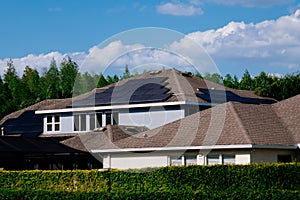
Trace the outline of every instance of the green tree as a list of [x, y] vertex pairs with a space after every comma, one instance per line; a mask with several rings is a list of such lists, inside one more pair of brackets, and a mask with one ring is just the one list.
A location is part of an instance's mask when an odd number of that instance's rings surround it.
[[61, 63], [60, 74], [60, 79], [62, 96], [63, 98], [67, 98], [72, 97], [74, 85], [76, 78], [78, 74], [78, 65], [73, 61], [72, 61], [70, 57], [67, 57], [66, 59], [65, 57]]
[[225, 87], [234, 88], [234, 82], [233, 84], [234, 81], [230, 74], [226, 74], [224, 79], [223, 82], [223, 83]]
[[107, 81], [102, 73], [100, 73], [100, 77], [98, 83], [97, 84], [97, 88], [100, 88], [108, 85], [108, 81]]
[[45, 85], [46, 92], [44, 93], [46, 94], [45, 98], [48, 99], [54, 99], [61, 98], [61, 91], [60, 82], [59, 71], [57, 67], [56, 62], [54, 58], [52, 58], [50, 65], [50, 67], [45, 76], [45, 80], [46, 84]]
[[131, 74], [129, 70], [128, 65], [125, 66], [125, 71], [122, 76], [121, 79], [122, 80], [126, 79], [131, 77]]
[[239, 89], [246, 90], [254, 90], [253, 84], [253, 80], [248, 70], [246, 70], [245, 73], [244, 73], [239, 85]]

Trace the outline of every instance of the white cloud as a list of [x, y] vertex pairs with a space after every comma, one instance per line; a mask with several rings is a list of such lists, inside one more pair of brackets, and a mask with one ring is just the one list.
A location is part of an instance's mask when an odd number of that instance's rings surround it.
[[186, 4], [178, 2], [174, 3], [168, 2], [170, 3], [165, 3], [157, 6], [157, 12], [161, 14], [164, 14], [178, 16], [187, 16], [198, 15], [202, 15], [203, 13], [202, 9], [195, 3], [199, 1], [193, 1], [191, 2]]
[[[300, 59], [299, 55], [300, 49], [300, 10], [297, 10], [296, 12], [288, 16], [284, 16], [274, 20], [265, 21], [255, 24], [251, 23], [247, 24], [243, 22], [231, 22], [225, 26], [216, 30], [210, 30], [202, 32], [194, 32], [187, 35], [187, 37], [191, 38], [204, 47], [214, 59], [220, 63], [222, 61], [226, 61], [227, 63], [238, 64], [241, 66], [251, 66], [259, 64], [261, 66], [278, 66], [282, 67], [283, 66], [291, 68], [300, 68]], [[186, 48], [185, 39], [183, 39], [180, 44], [176, 44], [178, 49], [182, 48], [182, 49]]]
[[[40, 72], [41, 72], [43, 68], [48, 68], [53, 57], [55, 59], [58, 67], [60, 63], [63, 59], [64, 58], [68, 56], [72, 58], [77, 64], [81, 64], [81, 63], [86, 57], [85, 53], [83, 52], [76, 52], [67, 54], [63, 54], [58, 52], [49, 52], [51, 53], [35, 55], [34, 54], [30, 54], [24, 57], [20, 58], [14, 58], [12, 59], [17, 72], [20, 76], [22, 75], [24, 70], [26, 66], [30, 66], [31, 68], [35, 68]], [[3, 75], [6, 68], [7, 62], [9, 59], [8, 58], [0, 60], [0, 74], [2, 74]]]
[[[196, 62], [197, 67], [208, 67], [210, 62], [209, 57], [205, 57], [205, 51], [200, 49], [196, 45], [191, 42], [190, 38], [198, 44], [202, 46], [220, 66], [224, 63], [233, 66], [250, 68], [259, 66], [266, 67], [271, 67], [300, 70], [300, 59], [299, 55], [300, 49], [300, 10], [297, 11], [290, 15], [281, 17], [275, 20], [269, 20], [258, 23], [230, 22], [225, 26], [218, 29], [214, 29], [201, 32], [200, 31], [191, 33], [184, 38], [166, 47], [166, 51], [160, 49], [148, 48], [141, 44], [125, 44], [120, 41], [114, 41], [101, 47], [97, 46], [90, 48], [88, 53], [82, 52], [77, 52], [66, 54], [58, 52], [36, 55], [30, 54], [22, 58], [14, 58], [13, 60], [19, 75], [21, 75], [26, 65], [36, 68], [40, 71], [44, 67], [48, 67], [52, 58], [55, 58], [58, 66], [62, 59], [68, 55], [79, 64], [82, 72], [86, 71], [103, 72], [106, 66], [118, 66], [123, 71], [126, 64], [130, 67], [149, 66], [157, 64], [169, 67], [182, 67], [187, 69], [189, 65], [181, 56], [182, 55], [188, 60], [197, 57], [199, 58]], [[3, 74], [8, 59], [0, 60], [0, 74]], [[176, 52], [178, 55], [171, 53]]]
[[246, 7], [270, 7], [276, 5], [286, 4], [294, 2], [296, 0], [208, 0], [208, 2], [213, 2], [226, 5], [240, 5]]
[[106, 68], [118, 68], [122, 71], [124, 70], [124, 66], [128, 65], [131, 68], [135, 68], [135, 69], [147, 67], [157, 65], [169, 67], [182, 66], [188, 66], [187, 62], [178, 56], [171, 53], [166, 50], [162, 50], [157, 48], [148, 48], [141, 44], [136, 44], [126, 45], [119, 41], [114, 41], [101, 48], [97, 46], [92, 47], [89, 51], [89, 54], [86, 59], [82, 65], [82, 71], [103, 72], [107, 70], [112, 70]]

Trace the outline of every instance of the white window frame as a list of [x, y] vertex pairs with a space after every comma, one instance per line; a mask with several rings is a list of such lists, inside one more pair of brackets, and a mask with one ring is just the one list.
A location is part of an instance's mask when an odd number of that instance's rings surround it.
[[[58, 114], [54, 115], [47, 115], [46, 118], [45, 124], [46, 124], [45, 128], [46, 132], [60, 132], [61, 130], [61, 116]], [[57, 123], [55, 120], [55, 119], [57, 116], [59, 120]], [[48, 130], [48, 126], [50, 125], [51, 126], [51, 130]], [[48, 118], [51, 118], [51, 122], [48, 122]], [[54, 130], [57, 128], [54, 126], [58, 125], [58, 130]]]
[[[90, 131], [94, 130], [94, 128], [99, 128], [103, 126], [103, 113], [101, 112], [98, 112], [94, 113], [90, 113], [89, 116], [89, 130], [92, 130]], [[91, 126], [91, 116], [94, 116], [94, 123], [95, 127], [92, 129]], [[97, 116], [98, 114], [101, 115], [100, 125], [98, 122]]]
[[[87, 125], [89, 122], [87, 119], [88, 119], [88, 114], [84, 113], [75, 113], [77, 114], [73, 114], [73, 131], [76, 132], [87, 132], [89, 128], [88, 126], [87, 128]], [[85, 116], [85, 130], [82, 130], [82, 117], [80, 116]], [[75, 116], [78, 116], [78, 127], [76, 127], [75, 120]], [[88, 121], [88, 123], [86, 122]]]

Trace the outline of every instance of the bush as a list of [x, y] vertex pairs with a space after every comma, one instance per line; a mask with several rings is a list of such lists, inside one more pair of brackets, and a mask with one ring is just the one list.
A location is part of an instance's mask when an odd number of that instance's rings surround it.
[[155, 199], [159, 198], [168, 199], [273, 199], [300, 199], [300, 165], [296, 163], [289, 164], [268, 164], [234, 165], [194, 166], [172, 167], [168, 167], [153, 169], [129, 170], [122, 171], [116, 170], [99, 171], [95, 170], [57, 171], [0, 171], [0, 199], [108, 199]]

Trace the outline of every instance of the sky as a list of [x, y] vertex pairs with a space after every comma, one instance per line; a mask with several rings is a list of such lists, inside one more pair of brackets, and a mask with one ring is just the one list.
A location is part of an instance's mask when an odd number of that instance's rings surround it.
[[[262, 71], [272, 74], [283, 75], [300, 71], [300, 0], [181, 0], [170, 1], [166, 0], [138, 1], [126, 0], [121, 1], [77, 0], [73, 1], [63, 0], [0, 0], [0, 74], [3, 75], [8, 60], [12, 59], [20, 76], [27, 64], [41, 72], [43, 68], [48, 67], [52, 58], [59, 64], [64, 57], [69, 56], [79, 64], [81, 71], [90, 70], [84, 63], [104, 68], [113, 62], [121, 68], [127, 65], [137, 67], [147, 63], [154, 62], [168, 67], [186, 65], [177, 59], [181, 55], [196, 57], [199, 52], [186, 42], [187, 38], [192, 39], [197, 45], [201, 46], [217, 69], [223, 76], [228, 73], [241, 77], [246, 69], [253, 75], [257, 75]], [[145, 27], [156, 27], [164, 33], [160, 36], [160, 32], [144, 34], [148, 29], [138, 35], [130, 42], [123, 33], [129, 30], [141, 29]], [[155, 36], [157, 40], [169, 40], [174, 33], [178, 36], [184, 36], [177, 40], [161, 46], [156, 46], [152, 43], [147, 44], [148, 37]], [[164, 48], [178, 56], [173, 57], [166, 53], [158, 50]], [[153, 46], [158, 47], [154, 50], [147, 48]], [[134, 35], [135, 31], [128, 31]]]

